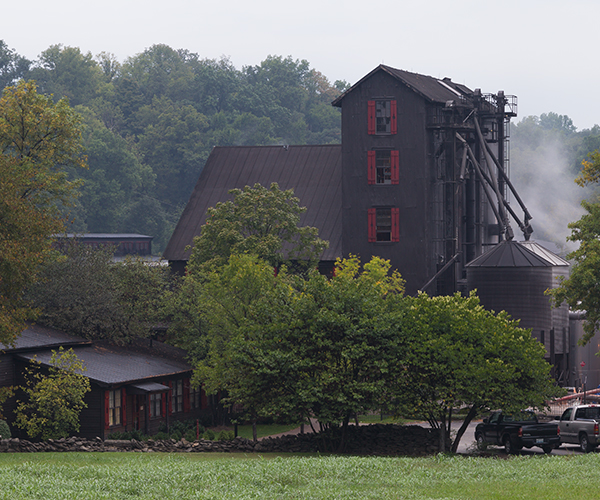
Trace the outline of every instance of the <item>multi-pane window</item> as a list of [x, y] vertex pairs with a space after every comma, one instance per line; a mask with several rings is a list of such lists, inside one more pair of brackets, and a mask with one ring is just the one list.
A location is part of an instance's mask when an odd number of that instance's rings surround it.
[[116, 390], [109, 390], [109, 408], [108, 412], [109, 420], [109, 426], [121, 425], [122, 421], [122, 407], [121, 390], [120, 389]]
[[376, 133], [391, 133], [391, 106], [389, 100], [376, 100], [375, 103], [376, 129]]
[[384, 151], [380, 150], [376, 152], [376, 184], [391, 184], [392, 180], [391, 171], [391, 158], [390, 151]]
[[190, 406], [192, 409], [196, 409], [201, 408], [201, 391], [199, 387], [195, 388], [190, 387]]
[[391, 208], [382, 208], [376, 210], [376, 241], [391, 241], [392, 223], [391, 212]]
[[368, 183], [380, 185], [393, 184], [399, 184], [399, 155], [397, 150], [381, 149], [368, 151]]
[[161, 417], [162, 399], [162, 395], [159, 393], [151, 393], [150, 396], [150, 418]]
[[184, 407], [183, 403], [184, 399], [183, 390], [183, 380], [181, 379], [173, 382], [172, 393], [172, 411], [176, 413], [183, 412]]
[[379, 99], [368, 101], [368, 134], [397, 134], [397, 120], [396, 115], [397, 101], [389, 99]]
[[368, 210], [368, 242], [399, 242], [399, 208], [393, 207], [391, 208], [383, 207], [381, 208], [373, 208]]

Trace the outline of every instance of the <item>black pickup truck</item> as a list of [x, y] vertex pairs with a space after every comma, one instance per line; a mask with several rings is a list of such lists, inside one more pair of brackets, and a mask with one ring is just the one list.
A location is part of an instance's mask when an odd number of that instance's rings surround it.
[[525, 411], [513, 414], [504, 414], [500, 411], [495, 411], [481, 423], [476, 426], [475, 435], [478, 447], [482, 449], [486, 444], [503, 445], [508, 454], [516, 453], [524, 447], [529, 448], [536, 446], [540, 447], [545, 453], [549, 453], [560, 444], [560, 430], [557, 422], [539, 423], [535, 413], [529, 411]]

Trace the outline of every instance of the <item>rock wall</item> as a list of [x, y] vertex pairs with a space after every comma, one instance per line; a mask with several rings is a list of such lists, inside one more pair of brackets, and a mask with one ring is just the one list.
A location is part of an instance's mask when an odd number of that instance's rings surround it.
[[[266, 438], [256, 442], [239, 437], [229, 441], [218, 441], [202, 440], [189, 442], [184, 439], [177, 441], [172, 439], [140, 441], [134, 440], [86, 440], [75, 437], [36, 442], [16, 438], [0, 440], [0, 452], [170, 452], [234, 452], [257, 453], [280, 452], [338, 452], [340, 439], [339, 430], [333, 433], [329, 432], [314, 434], [286, 435], [275, 438]], [[367, 455], [397, 455], [420, 456], [438, 453], [437, 432], [417, 426], [406, 426], [376, 424], [365, 426], [348, 426], [344, 453]]]

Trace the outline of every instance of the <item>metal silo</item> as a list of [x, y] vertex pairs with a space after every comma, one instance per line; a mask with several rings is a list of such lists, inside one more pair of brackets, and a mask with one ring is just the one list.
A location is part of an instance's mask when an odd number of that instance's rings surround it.
[[568, 372], [569, 332], [569, 322], [568, 309], [565, 304], [558, 308], [553, 308], [545, 291], [558, 286], [559, 276], [567, 276], [569, 269], [568, 262], [534, 242], [519, 242], [506, 239], [466, 265], [468, 291], [476, 290], [483, 306], [487, 309], [495, 311], [506, 311], [512, 318], [520, 320], [520, 327], [532, 329], [532, 335], [545, 345], [548, 360], [555, 368], [555, 375], [558, 380], [564, 380]]

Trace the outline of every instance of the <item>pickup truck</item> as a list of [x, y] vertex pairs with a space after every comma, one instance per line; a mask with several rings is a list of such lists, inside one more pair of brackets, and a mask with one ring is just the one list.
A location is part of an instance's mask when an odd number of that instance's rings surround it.
[[505, 414], [500, 411], [495, 411], [481, 423], [476, 426], [475, 435], [478, 448], [483, 449], [486, 444], [503, 445], [508, 455], [516, 453], [524, 447], [529, 448], [536, 446], [540, 447], [546, 453], [550, 453], [552, 449], [560, 445], [560, 432], [558, 423], [554, 422], [548, 423], [539, 423], [537, 417], [532, 411], [525, 411], [513, 414]]
[[565, 443], [578, 444], [583, 452], [586, 453], [591, 451], [600, 444], [599, 432], [600, 414], [600, 405], [593, 405], [580, 405], [567, 408], [563, 413], [559, 421], [561, 443]]

